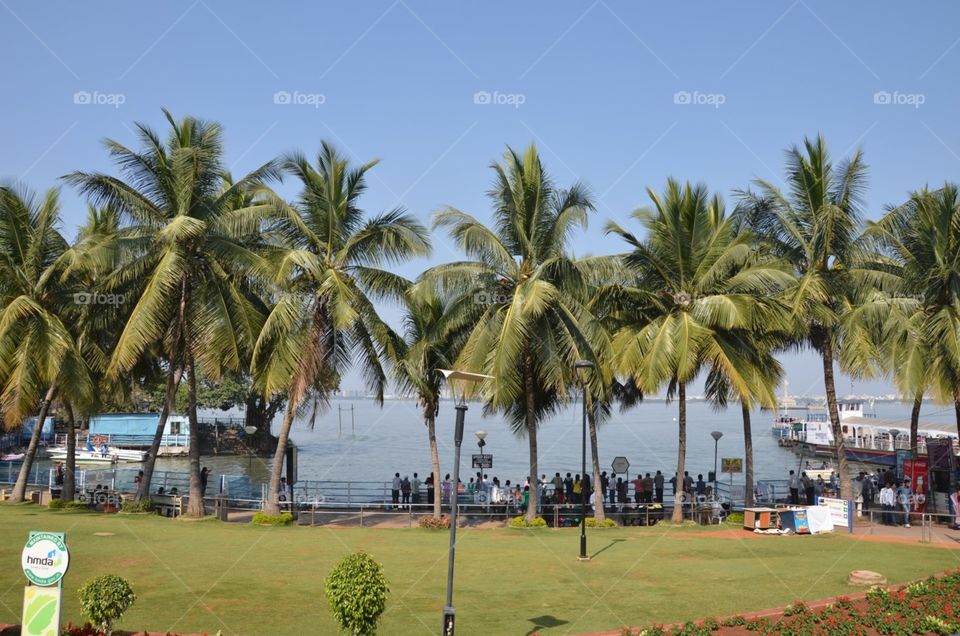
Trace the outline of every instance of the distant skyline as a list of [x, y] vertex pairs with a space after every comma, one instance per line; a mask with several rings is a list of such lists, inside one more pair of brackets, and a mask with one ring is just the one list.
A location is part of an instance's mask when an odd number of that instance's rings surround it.
[[[910, 5], [813, 1], [643, 5], [602, 0], [591, 3], [429, 4], [409, 1], [321, 4], [276, 4], [179, 1], [142, 5], [119, 2], [51, 4], [8, 0], [0, 3], [0, 46], [5, 58], [5, 99], [0, 102], [3, 139], [0, 181], [18, 181], [39, 192], [58, 184], [58, 177], [76, 169], [115, 171], [99, 141], [106, 137], [134, 145], [133, 123], [139, 121], [165, 133], [161, 109], [218, 121], [226, 128], [226, 157], [232, 171], [241, 174], [283, 153], [299, 149], [312, 158], [325, 138], [357, 161], [384, 159], [372, 172], [362, 206], [372, 214], [401, 205], [429, 224], [433, 211], [450, 204], [487, 220], [490, 207], [484, 195], [493, 178], [488, 164], [500, 158], [507, 144], [520, 149], [535, 141], [558, 186], [583, 180], [598, 200], [588, 231], [570, 246], [577, 255], [617, 253], [623, 247], [601, 231], [608, 218], [624, 221], [632, 210], [648, 203], [646, 187], [661, 190], [668, 176], [704, 182], [733, 205], [731, 192], [758, 177], [781, 182], [783, 149], [823, 132], [837, 161], [861, 146], [871, 169], [866, 218], [875, 219], [914, 189], [960, 179], [960, 88], [956, 80], [960, 66], [959, 4], [944, 1]], [[811, 352], [783, 355], [792, 395], [823, 393], [822, 366]], [[434, 256], [398, 268], [411, 277], [433, 264], [462, 257], [442, 233], [434, 233]], [[63, 186], [64, 232], [72, 237], [87, 205], [72, 189]], [[842, 380], [838, 393], [892, 393], [888, 382]], [[344, 379], [343, 389], [361, 389], [362, 379], [353, 372]], [[290, 199], [297, 191], [290, 178], [276, 189]], [[386, 319], [399, 328], [397, 307], [383, 307]]]

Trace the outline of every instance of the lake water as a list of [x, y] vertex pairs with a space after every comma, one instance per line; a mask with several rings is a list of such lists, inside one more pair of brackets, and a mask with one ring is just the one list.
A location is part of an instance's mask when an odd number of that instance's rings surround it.
[[[431, 469], [426, 428], [414, 400], [388, 400], [383, 407], [368, 399], [336, 399], [310, 430], [306, 419], [296, 422], [290, 436], [300, 450], [298, 471], [300, 480], [389, 480], [396, 471], [403, 476], [418, 472], [422, 479]], [[676, 470], [677, 438], [677, 404], [650, 400], [624, 413], [617, 412], [597, 431], [601, 469], [609, 471], [612, 458], [625, 455], [630, 463], [629, 475], [660, 470], [670, 477]], [[710, 434], [714, 430], [724, 433], [718, 445], [719, 457], [743, 457], [743, 430], [739, 405], [718, 412], [702, 401], [688, 403], [687, 450], [687, 469], [694, 476], [701, 472], [705, 478], [714, 465], [714, 442]], [[470, 404], [466, 416], [461, 472], [468, 476], [476, 473], [470, 467], [470, 454], [479, 452], [474, 431], [487, 431], [485, 452], [494, 455], [494, 468], [486, 472], [501, 479], [522, 480], [528, 473], [528, 448], [526, 438], [515, 436], [501, 416], [483, 416], [481, 404]], [[577, 405], [566, 408], [541, 426], [538, 437], [540, 472], [552, 476], [554, 472], [579, 472], [581, 451], [581, 408]], [[752, 416], [755, 470], [757, 478], [784, 479], [788, 470], [797, 466], [798, 455], [779, 446], [770, 431], [772, 413], [758, 410]], [[214, 474], [249, 474], [256, 482], [268, 478], [270, 459], [239, 457], [212, 457], [202, 460]], [[442, 473], [452, 472], [454, 412], [453, 402], [443, 402], [437, 422], [437, 431]], [[880, 401], [871, 409], [879, 418], [909, 419], [910, 405]], [[925, 402], [920, 421], [954, 423], [954, 409]], [[158, 463], [158, 469], [187, 471], [189, 466], [184, 459], [163, 458]]]

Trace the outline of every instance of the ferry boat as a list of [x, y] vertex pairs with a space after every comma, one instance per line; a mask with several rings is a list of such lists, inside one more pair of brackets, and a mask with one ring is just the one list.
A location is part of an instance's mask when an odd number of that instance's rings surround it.
[[[147, 451], [128, 449], [104, 445], [98, 448], [89, 442], [84, 449], [78, 446], [75, 450], [75, 462], [80, 463], [113, 463], [124, 462], [139, 463], [145, 461], [147, 455]], [[67, 446], [57, 446], [47, 449], [47, 456], [56, 461], [65, 461], [67, 456]]]
[[[885, 419], [877, 418], [875, 414], [865, 413], [863, 402], [859, 400], [842, 400], [837, 403], [841, 427], [844, 437], [847, 459], [857, 462], [892, 466], [896, 464], [896, 450], [911, 448], [909, 420]], [[793, 418], [778, 414], [773, 425], [781, 430], [788, 426], [793, 429], [781, 439], [782, 445], [793, 445], [805, 455], [833, 456], [834, 452], [834, 441], [832, 428], [826, 408], [810, 408], [804, 416]], [[958, 440], [955, 427], [951, 424], [920, 422], [918, 429], [918, 454], [926, 455], [926, 440], [931, 439], [951, 439], [954, 447], [954, 454], [958, 453]]]

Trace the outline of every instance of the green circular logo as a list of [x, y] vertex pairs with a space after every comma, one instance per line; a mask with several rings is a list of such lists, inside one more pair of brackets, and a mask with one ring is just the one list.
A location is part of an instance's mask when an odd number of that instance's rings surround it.
[[39, 532], [31, 534], [22, 552], [21, 562], [23, 571], [30, 582], [36, 585], [43, 586], [54, 585], [62, 579], [69, 565], [69, 554], [62, 534]]

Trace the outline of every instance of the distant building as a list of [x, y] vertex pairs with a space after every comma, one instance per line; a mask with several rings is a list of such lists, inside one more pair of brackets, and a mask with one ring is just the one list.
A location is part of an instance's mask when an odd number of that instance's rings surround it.
[[[26, 417], [23, 423], [21, 431], [21, 442], [28, 443], [31, 438], [37, 418], [36, 416]], [[54, 418], [48, 415], [45, 419], [40, 435], [40, 441], [49, 442], [54, 439]]]

